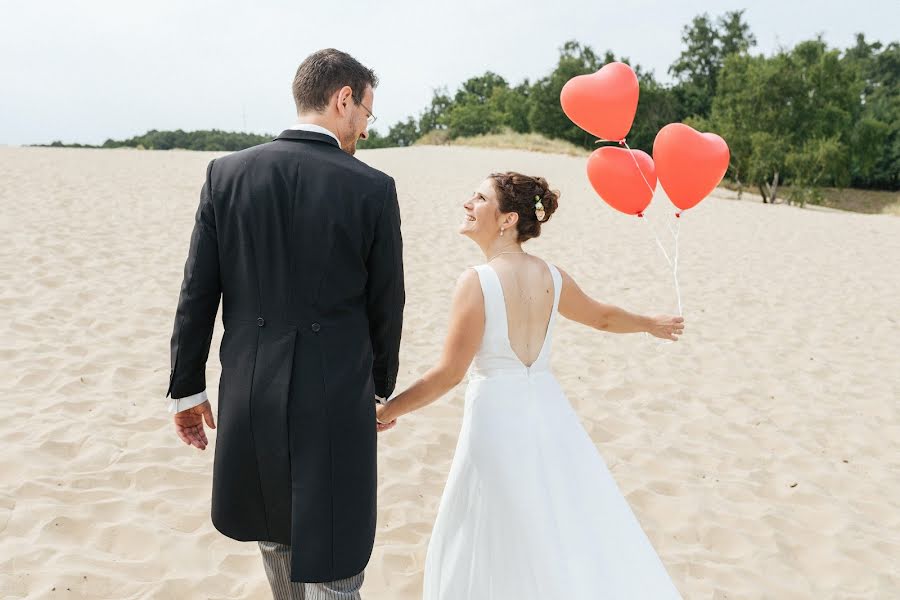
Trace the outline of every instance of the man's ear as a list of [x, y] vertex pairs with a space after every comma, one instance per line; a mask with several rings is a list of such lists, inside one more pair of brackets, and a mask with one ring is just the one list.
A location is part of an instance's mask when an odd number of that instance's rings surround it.
[[336, 93], [336, 107], [339, 114], [344, 115], [349, 108], [349, 104], [353, 102], [352, 95], [353, 94], [352, 89], [348, 86], [344, 86]]

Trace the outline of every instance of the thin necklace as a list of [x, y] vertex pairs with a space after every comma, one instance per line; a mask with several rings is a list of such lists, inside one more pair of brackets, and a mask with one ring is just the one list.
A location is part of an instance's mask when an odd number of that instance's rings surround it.
[[527, 253], [521, 250], [519, 251], [508, 251], [500, 252], [496, 254], [489, 258], [488, 258], [487, 262], [490, 262], [497, 257], [504, 254], [527, 254]]

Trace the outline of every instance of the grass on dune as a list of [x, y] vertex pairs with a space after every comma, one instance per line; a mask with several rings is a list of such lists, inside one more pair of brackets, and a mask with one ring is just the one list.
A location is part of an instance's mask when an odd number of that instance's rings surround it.
[[433, 130], [425, 135], [415, 142], [416, 145], [445, 145], [503, 149], [514, 149], [575, 156], [587, 156], [591, 153], [587, 150], [565, 141], [547, 138], [539, 134], [531, 133], [518, 133], [511, 130], [506, 130], [499, 133], [450, 139], [445, 130]]

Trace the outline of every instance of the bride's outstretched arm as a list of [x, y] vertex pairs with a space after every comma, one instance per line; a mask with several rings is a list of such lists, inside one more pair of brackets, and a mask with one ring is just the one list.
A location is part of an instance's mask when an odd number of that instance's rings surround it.
[[485, 317], [483, 296], [477, 272], [468, 268], [458, 279], [453, 297], [449, 325], [449, 329], [440, 361], [406, 390], [392, 399], [389, 403], [377, 407], [377, 417], [380, 422], [388, 423], [405, 414], [426, 406], [456, 386], [464, 377], [472, 360], [482, 341]]
[[596, 329], [613, 333], [627, 333], [646, 332], [660, 338], [676, 341], [683, 331], [685, 321], [681, 316], [665, 315], [651, 317], [634, 314], [616, 306], [601, 303], [591, 298], [581, 290], [572, 277], [559, 268], [563, 281], [559, 304], [559, 313], [569, 319], [586, 325]]

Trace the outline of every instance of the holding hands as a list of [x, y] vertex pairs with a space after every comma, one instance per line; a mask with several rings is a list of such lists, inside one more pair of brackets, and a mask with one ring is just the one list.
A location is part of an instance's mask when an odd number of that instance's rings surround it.
[[383, 418], [383, 413], [386, 406], [386, 399], [377, 395], [375, 396], [376, 404], [375, 406], [376, 410], [376, 431], [379, 433], [386, 431], [392, 428], [396, 425], [396, 418], [392, 419]]
[[396, 418], [392, 420], [385, 420], [382, 416], [387, 406], [383, 404], [378, 404], [376, 407], [376, 431], [379, 433], [386, 431], [396, 426], [397, 421]]

